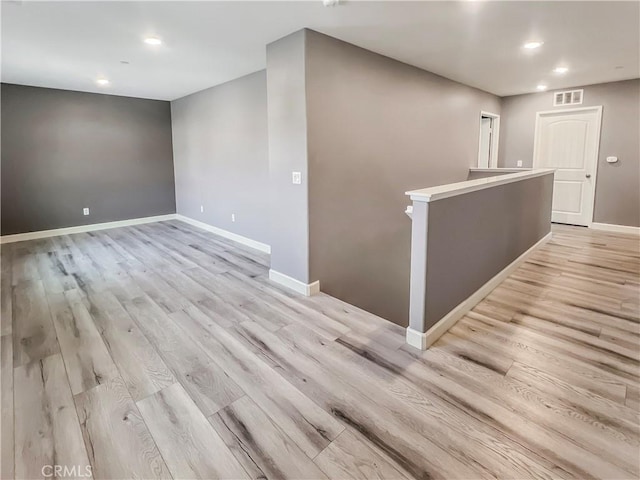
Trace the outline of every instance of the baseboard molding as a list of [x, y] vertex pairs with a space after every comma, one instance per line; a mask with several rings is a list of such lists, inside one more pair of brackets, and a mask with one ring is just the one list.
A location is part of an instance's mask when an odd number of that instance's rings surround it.
[[163, 221], [176, 219], [176, 214], [169, 214], [165, 215], [137, 218], [126, 220], [100, 223], [40, 231], [0, 236], [0, 244], [4, 244], [45, 238], [71, 234], [102, 230]]
[[458, 305], [445, 316], [424, 333], [418, 331], [407, 327], [406, 336], [407, 344], [420, 349], [425, 350], [430, 346], [447, 331], [459, 320], [518, 268], [521, 263], [538, 248], [548, 242], [552, 238], [552, 233], [550, 232], [487, 282], [469, 297]]
[[601, 223], [597, 223], [593, 222], [590, 227], [595, 230], [609, 231], [619, 233], [631, 234], [640, 235], [640, 227], [627, 226], [621, 225]]
[[320, 284], [318, 280], [310, 284], [307, 284], [277, 271], [270, 269], [269, 272], [269, 279], [298, 293], [308, 296], [314, 295], [320, 292]]
[[228, 239], [263, 252], [271, 254], [271, 247], [268, 245], [251, 239], [205, 223], [177, 213], [176, 219]]

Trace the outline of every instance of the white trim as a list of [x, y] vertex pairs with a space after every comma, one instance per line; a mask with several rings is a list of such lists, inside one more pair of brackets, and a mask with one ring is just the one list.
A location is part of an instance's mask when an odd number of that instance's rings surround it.
[[56, 229], [0, 236], [0, 244], [12, 243], [64, 235], [116, 228], [176, 219], [176, 214], [166, 214], [168, 215], [152, 216], [126, 220], [83, 225]]
[[597, 230], [608, 231], [627, 234], [631, 234], [640, 235], [640, 227], [611, 224], [593, 222], [590, 226], [592, 229]]
[[478, 164], [480, 159], [482, 140], [481, 142], [482, 130], [482, 117], [488, 117], [493, 119], [492, 126], [489, 164], [489, 168], [497, 168], [498, 164], [499, 135], [500, 131], [500, 115], [485, 111], [480, 111], [480, 118], [479, 141], [477, 161]]
[[452, 327], [455, 323], [474, 307], [519, 267], [534, 250], [546, 243], [551, 239], [553, 233], [550, 232], [497, 274], [465, 300], [458, 305], [445, 316], [424, 333], [419, 332], [407, 327], [406, 337], [407, 343], [412, 346], [425, 350]]
[[422, 350], [426, 350], [428, 346], [427, 341], [426, 333], [418, 332], [420, 331], [410, 328], [412, 327], [407, 327], [406, 332], [406, 343], [411, 346], [418, 349]]
[[593, 178], [592, 184], [593, 188], [592, 200], [588, 206], [589, 210], [588, 220], [586, 226], [590, 227], [593, 222], [593, 217], [595, 209], [595, 202], [597, 183], [597, 177], [600, 148], [603, 105], [598, 106], [594, 106], [541, 111], [536, 113], [536, 117], [534, 133], [533, 164], [534, 170], [538, 161], [537, 155], [539, 147], [539, 129], [540, 117], [547, 115], [568, 114], [570, 113], [595, 111], [597, 114], [597, 122], [596, 126], [597, 132], [597, 142], [595, 154], [595, 160], [591, 174]]
[[495, 117], [494, 125], [495, 131], [496, 129], [495, 135], [492, 135], [492, 145], [490, 163], [490, 168], [498, 168], [499, 139], [500, 135], [500, 114]]
[[269, 272], [269, 279], [298, 293], [300, 293], [306, 296], [311, 296], [320, 292], [320, 284], [318, 280], [310, 284], [307, 284], [277, 271], [270, 269]]
[[450, 197], [464, 194], [480, 190], [549, 174], [553, 173], [555, 169], [534, 169], [531, 170], [508, 174], [488, 177], [472, 180], [405, 192], [413, 201], [430, 202]]
[[526, 167], [516, 167], [512, 168], [508, 167], [501, 167], [499, 168], [470, 168], [469, 170], [470, 172], [489, 173], [514, 173], [530, 171], [533, 169]]
[[413, 211], [413, 207], [414, 206], [411, 205], [407, 206], [404, 213], [411, 219], [412, 219]]
[[232, 232], [210, 225], [180, 214], [176, 214], [176, 219], [228, 239], [266, 253], [271, 253], [271, 246]]
[[586, 106], [588, 107], [569, 108], [540, 111], [535, 114], [542, 115], [560, 113], [567, 113], [593, 110], [596, 109], [602, 110], [602, 106]]

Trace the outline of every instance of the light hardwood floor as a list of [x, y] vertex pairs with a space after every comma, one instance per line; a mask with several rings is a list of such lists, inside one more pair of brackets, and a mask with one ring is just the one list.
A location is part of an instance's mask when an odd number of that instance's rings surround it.
[[267, 280], [268, 257], [177, 221], [2, 245], [1, 399], [1, 478], [41, 478], [43, 465], [62, 464], [81, 473], [90, 464], [95, 478], [335, 478], [465, 478], [639, 478], [640, 366], [640, 255], [638, 237], [555, 226], [553, 238], [425, 353], [404, 346], [404, 329], [326, 295], [305, 298], [284, 290]]

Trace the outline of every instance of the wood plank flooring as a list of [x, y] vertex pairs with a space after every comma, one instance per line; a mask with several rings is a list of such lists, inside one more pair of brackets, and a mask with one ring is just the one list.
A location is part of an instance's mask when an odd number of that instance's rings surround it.
[[324, 294], [308, 298], [287, 291], [268, 281], [268, 256], [177, 221], [159, 223], [3, 245], [1, 311], [1, 478], [43, 478], [43, 465], [63, 465], [81, 474], [90, 464], [94, 478], [411, 479], [638, 478], [640, 474], [640, 246], [639, 237], [554, 225], [554, 237], [425, 353], [404, 345], [404, 329]]

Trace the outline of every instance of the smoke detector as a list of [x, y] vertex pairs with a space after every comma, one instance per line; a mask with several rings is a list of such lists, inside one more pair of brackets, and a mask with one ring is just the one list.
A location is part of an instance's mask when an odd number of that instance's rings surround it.
[[340, 0], [323, 0], [323, 5], [326, 7], [332, 7], [337, 6], [340, 2]]

